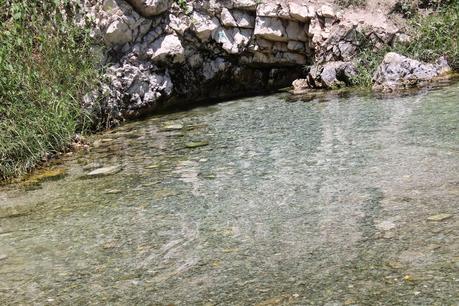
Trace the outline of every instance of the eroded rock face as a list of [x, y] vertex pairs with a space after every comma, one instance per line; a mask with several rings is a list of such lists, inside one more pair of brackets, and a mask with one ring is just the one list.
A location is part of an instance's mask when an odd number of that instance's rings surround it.
[[374, 88], [376, 90], [389, 91], [394, 91], [406, 88], [421, 86], [448, 73], [451, 69], [445, 59], [446, 58], [441, 58], [435, 63], [424, 63], [401, 55], [393, 52], [389, 52], [385, 56], [382, 62], [373, 76]]
[[[305, 78], [310, 86], [325, 88], [340, 86], [345, 82], [341, 77], [348, 74], [349, 65], [340, 64], [322, 65], [327, 62], [348, 62], [353, 58], [359, 44], [357, 33], [376, 39], [382, 43], [390, 43], [391, 35], [379, 29], [368, 29], [359, 23], [347, 22], [341, 13], [332, 5], [318, 6], [298, 1], [278, 1], [262, 2], [255, 0], [201, 0], [187, 1], [187, 8], [179, 7], [173, 0], [85, 0], [86, 13], [94, 20], [94, 36], [102, 38], [109, 50], [107, 76], [108, 82], [103, 88], [105, 100], [102, 110], [108, 119], [114, 121], [136, 116], [144, 112], [174, 104], [213, 98], [228, 98], [249, 93], [261, 92], [290, 85], [296, 78]], [[323, 64], [313, 67], [308, 75], [304, 74], [304, 65]]]

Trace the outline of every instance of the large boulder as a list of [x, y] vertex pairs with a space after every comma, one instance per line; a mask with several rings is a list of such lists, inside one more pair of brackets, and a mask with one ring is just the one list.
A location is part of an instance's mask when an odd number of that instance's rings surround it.
[[355, 65], [351, 62], [344, 62], [339, 61], [335, 62], [329, 62], [322, 65], [317, 65], [312, 67], [308, 75], [308, 80], [311, 87], [316, 88], [333, 88], [345, 86], [351, 84], [352, 78], [356, 76], [357, 71]]
[[425, 63], [401, 55], [393, 52], [389, 52], [385, 56], [382, 62], [376, 71], [373, 77], [374, 85], [372, 89], [386, 91], [392, 91], [407, 88], [421, 86], [438, 78], [446, 74], [452, 70], [445, 59], [441, 58], [435, 63]]

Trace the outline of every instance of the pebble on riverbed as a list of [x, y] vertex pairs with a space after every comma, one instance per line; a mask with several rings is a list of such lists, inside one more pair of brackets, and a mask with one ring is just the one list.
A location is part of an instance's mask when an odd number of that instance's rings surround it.
[[86, 173], [86, 177], [92, 178], [93, 177], [98, 177], [112, 175], [117, 173], [121, 171], [122, 169], [122, 167], [118, 165], [114, 165], [116, 166], [111, 166], [107, 167], [99, 168], [92, 171], [87, 174]]
[[110, 189], [105, 191], [104, 190], [104, 194], [117, 194], [122, 193], [122, 190], [116, 189]]
[[160, 130], [161, 131], [174, 131], [183, 129], [183, 125], [178, 123], [169, 123], [171, 124], [166, 124], [161, 127]]
[[438, 222], [446, 220], [452, 217], [452, 215], [450, 214], [443, 213], [435, 215], [434, 215], [427, 218], [427, 221], [434, 221]]

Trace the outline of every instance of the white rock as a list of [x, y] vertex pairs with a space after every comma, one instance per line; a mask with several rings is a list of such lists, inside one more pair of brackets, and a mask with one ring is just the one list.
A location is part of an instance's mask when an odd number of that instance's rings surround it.
[[255, 11], [257, 7], [258, 1], [256, 0], [232, 0], [233, 4], [233, 8], [243, 9], [246, 10]]
[[295, 94], [298, 94], [303, 93], [309, 89], [309, 84], [307, 79], [298, 79], [292, 82], [293, 89], [293, 93]]
[[393, 222], [389, 220], [385, 220], [375, 224], [376, 228], [382, 231], [388, 231], [393, 229], [396, 228], [396, 224]]
[[220, 25], [220, 24], [217, 18], [211, 18], [210, 16], [206, 15], [200, 13], [195, 11], [192, 15], [192, 21], [193, 29], [195, 32], [198, 38], [203, 42], [208, 41], [212, 34], [212, 32], [216, 30]]
[[154, 61], [165, 61], [171, 59], [173, 63], [179, 63], [184, 62], [185, 58], [184, 53], [184, 49], [178, 37], [173, 34], [169, 34], [158, 39], [152, 44], [151, 51], [147, 52], [149, 56], [151, 53], [151, 59]]
[[252, 31], [247, 29], [242, 29], [234, 33], [234, 42], [239, 48], [243, 48], [247, 46], [250, 41], [251, 37]]
[[115, 174], [121, 171], [122, 169], [122, 167], [118, 165], [114, 165], [116, 166], [112, 166], [100, 168], [92, 171], [85, 175], [88, 177], [95, 177], [111, 175]]
[[169, 14], [169, 25], [175, 32], [181, 34], [179, 35], [183, 35], [187, 29], [191, 26], [191, 21], [189, 17], [185, 15], [182, 15], [178, 17], [173, 14]]
[[322, 5], [320, 9], [318, 10], [317, 14], [320, 16], [327, 18], [335, 18], [336, 16], [335, 10], [330, 6], [326, 5]]
[[227, 27], [237, 27], [237, 23], [230, 11], [226, 8], [223, 8], [221, 12], [220, 18], [222, 25], [226, 26]]
[[286, 31], [281, 20], [277, 18], [263, 17], [257, 17], [255, 26], [254, 35], [268, 40], [277, 41], [287, 41], [288, 39]]
[[107, 29], [106, 32], [105, 37], [104, 37], [106, 42], [108, 46], [117, 45], [122, 45], [126, 43], [131, 42], [133, 38], [132, 32], [128, 25], [123, 21], [123, 20], [120, 19], [113, 21]]
[[447, 73], [451, 70], [444, 58], [440, 58], [435, 64], [421, 62], [398, 54], [393, 52], [389, 52], [385, 56], [382, 62], [376, 71], [373, 77], [374, 84], [373, 88], [377, 90], [384, 90], [388, 91], [411, 87], [420, 86], [435, 79]]
[[257, 6], [257, 16], [262, 17], [279, 17], [279, 5], [276, 3], [262, 3]]
[[212, 37], [216, 42], [221, 44], [222, 48], [227, 52], [231, 54], [235, 54], [239, 52], [238, 46], [234, 42], [234, 36], [238, 29], [227, 29], [221, 27], [221, 28], [217, 29], [212, 35]]
[[315, 13], [313, 9], [309, 9], [305, 4], [297, 3], [290, 3], [289, 5], [290, 13], [291, 17], [301, 22], [305, 22], [315, 17]]

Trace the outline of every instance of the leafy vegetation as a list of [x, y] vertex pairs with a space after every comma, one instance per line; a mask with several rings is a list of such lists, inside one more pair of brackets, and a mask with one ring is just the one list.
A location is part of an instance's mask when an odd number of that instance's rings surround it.
[[76, 27], [69, 19], [72, 15], [72, 7], [65, 1], [56, 0], [50, 1], [0, 0], [0, 178], [4, 179], [21, 174], [35, 166], [47, 152], [60, 151], [68, 145], [75, 133], [84, 131], [89, 125], [89, 118], [82, 110], [80, 103], [84, 94], [91, 90], [96, 83], [98, 74], [95, 63], [92, 59], [91, 47], [92, 43], [86, 30]]
[[389, 46], [375, 50], [371, 42], [364, 37], [361, 37], [361, 43], [359, 52], [356, 60], [358, 73], [356, 77], [353, 79], [353, 83], [358, 86], [367, 87], [371, 86], [373, 73], [381, 62], [385, 54], [390, 51], [396, 52], [422, 61], [431, 62], [436, 60], [441, 56], [446, 56], [451, 67], [455, 70], [459, 70], [459, 3], [458, 2], [441, 7], [428, 16], [418, 15], [409, 20], [409, 26], [408, 31], [411, 37], [411, 41], [407, 44], [396, 43], [394, 47]]
[[433, 61], [437, 59], [441, 56], [446, 56], [451, 67], [459, 71], [459, 1], [454, 4], [451, 4], [428, 16], [417, 16], [411, 20], [410, 34], [412, 38], [411, 43], [397, 47], [401, 52], [406, 55], [424, 61]]
[[420, 9], [424, 9], [428, 8], [436, 10], [442, 9], [441, 8], [449, 5], [453, 5], [456, 0], [400, 0], [395, 3], [393, 8], [392, 13], [398, 13], [404, 16], [404, 17], [409, 18], [416, 16], [419, 10]]
[[175, 1], [177, 4], [183, 11], [188, 12], [189, 10], [189, 8], [186, 0], [175, 0]]

